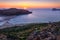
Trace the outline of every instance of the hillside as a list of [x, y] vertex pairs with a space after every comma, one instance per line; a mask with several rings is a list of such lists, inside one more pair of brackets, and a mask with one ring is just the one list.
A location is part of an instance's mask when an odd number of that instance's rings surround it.
[[[44, 30], [44, 32], [48, 32], [54, 36], [52, 39], [55, 38], [53, 39], [57, 39], [57, 36], [59, 40], [60, 36], [57, 35], [60, 35], [60, 22], [54, 22], [52, 23], [34, 23], [28, 24], [21, 26], [16, 26], [8, 28], [0, 29], [0, 39], [3, 40], [37, 40], [41, 38], [40, 35], [41, 37], [40, 33], [42, 32], [44, 35], [43, 34], [43, 38], [45, 34], [43, 32]], [[49, 38], [50, 37], [46, 38], [45, 36], [46, 39], [45, 40]], [[40, 36], [38, 36], [39, 34]], [[42, 38], [41, 40], [43, 40]], [[32, 37], [32, 38], [31, 39], [31, 37]]]

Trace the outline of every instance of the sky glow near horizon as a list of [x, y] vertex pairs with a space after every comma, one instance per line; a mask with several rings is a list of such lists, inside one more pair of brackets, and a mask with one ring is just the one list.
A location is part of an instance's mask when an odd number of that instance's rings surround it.
[[0, 0], [0, 8], [26, 8], [24, 7], [29, 8], [54, 8], [52, 7], [60, 8], [60, 0]]

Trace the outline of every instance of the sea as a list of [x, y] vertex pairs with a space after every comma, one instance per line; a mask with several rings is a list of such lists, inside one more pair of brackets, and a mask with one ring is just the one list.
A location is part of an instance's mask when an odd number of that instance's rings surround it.
[[[13, 18], [8, 21], [9, 23], [16, 24], [21, 24], [34, 23], [44, 23], [51, 22], [55, 22], [60, 21], [60, 11], [56, 10], [54, 12], [51, 8], [39, 9], [41, 8], [38, 8], [34, 9], [25, 9], [31, 11], [33, 13], [26, 15], [20, 15]], [[0, 26], [1, 25], [5, 22], [3, 21], [4, 22], [0, 22]], [[3, 20], [2, 16], [1, 18], [0, 16], [0, 20]]]

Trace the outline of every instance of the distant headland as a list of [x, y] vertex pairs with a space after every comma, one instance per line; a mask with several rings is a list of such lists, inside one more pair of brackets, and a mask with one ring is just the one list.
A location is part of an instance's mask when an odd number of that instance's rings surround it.
[[54, 11], [60, 11], [60, 9], [54, 8], [51, 9]]
[[28, 14], [33, 13], [27, 10], [23, 9], [12, 8], [8, 8], [10, 9], [6, 9], [0, 10], [0, 15], [3, 16], [10, 16], [19, 15]]

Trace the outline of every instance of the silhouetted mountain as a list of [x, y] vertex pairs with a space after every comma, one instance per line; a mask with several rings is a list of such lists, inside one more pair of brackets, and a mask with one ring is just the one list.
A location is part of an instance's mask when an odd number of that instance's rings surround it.
[[17, 15], [28, 14], [33, 13], [27, 10], [21, 9], [11, 8], [9, 9], [0, 10], [0, 15], [5, 16], [10, 16]]

